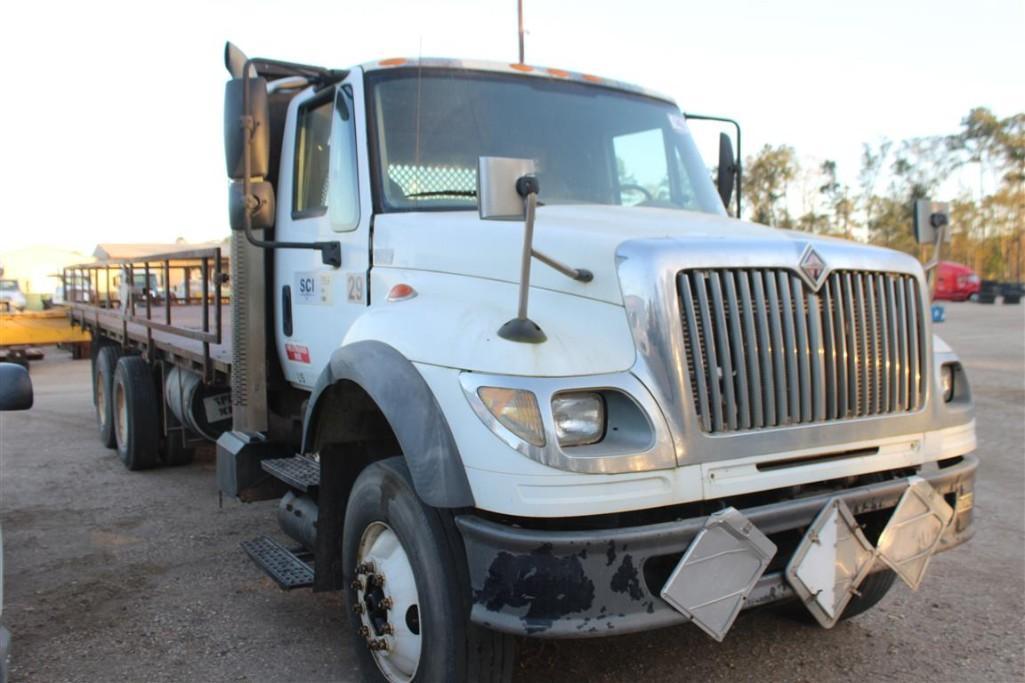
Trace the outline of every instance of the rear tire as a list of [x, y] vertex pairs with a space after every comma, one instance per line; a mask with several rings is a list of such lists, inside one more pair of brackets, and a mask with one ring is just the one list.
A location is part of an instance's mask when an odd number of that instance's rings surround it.
[[[403, 457], [396, 457], [370, 464], [360, 473], [351, 491], [344, 520], [343, 547], [343, 577], [347, 611], [364, 680], [423, 683], [473, 681], [491, 682], [510, 681], [515, 664], [515, 637], [475, 627], [470, 621], [470, 591], [461, 539], [448, 511], [425, 505], [416, 494]], [[411, 661], [408, 657], [410, 638], [417, 639], [417, 657]], [[369, 645], [376, 641], [388, 643], [388, 650], [371, 650]], [[397, 630], [393, 635], [376, 627], [387, 623]], [[364, 588], [359, 590], [354, 584], [357, 580]], [[365, 563], [372, 562], [374, 567], [369, 570]], [[394, 550], [396, 539], [401, 549]]]
[[113, 397], [113, 419], [117, 441], [117, 449], [122, 461], [129, 470], [140, 470], [158, 465], [160, 439], [159, 404], [153, 376], [149, 365], [141, 356], [127, 356], [119, 359], [115, 373]]
[[114, 375], [120, 354], [118, 347], [111, 345], [104, 345], [99, 348], [95, 359], [93, 377], [93, 401], [96, 408], [97, 421], [100, 440], [103, 445], [108, 448], [117, 448], [113, 414]]

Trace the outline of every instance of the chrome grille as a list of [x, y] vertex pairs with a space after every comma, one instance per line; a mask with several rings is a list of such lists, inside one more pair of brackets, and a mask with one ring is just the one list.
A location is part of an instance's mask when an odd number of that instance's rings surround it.
[[795, 272], [785, 269], [715, 269], [681, 271], [677, 277], [686, 357], [694, 403], [703, 431], [715, 433], [912, 412], [923, 404], [925, 388], [925, 323], [917, 278], [906, 274], [835, 270], [815, 294]]

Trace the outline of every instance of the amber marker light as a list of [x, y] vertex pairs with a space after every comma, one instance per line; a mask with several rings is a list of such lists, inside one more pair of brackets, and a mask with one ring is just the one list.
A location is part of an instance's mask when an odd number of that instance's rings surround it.
[[403, 58], [390, 58], [388, 59], [382, 60], [379, 62], [379, 66], [385, 66], [383, 67], [394, 66], [400, 66], [407, 63], [407, 59]]
[[517, 71], [524, 72], [531, 72], [535, 69], [531, 66], [523, 64], [517, 64], [515, 63], [508, 66], [513, 69]]
[[393, 285], [388, 294], [387, 299], [390, 302], [397, 302], [411, 299], [417, 296], [417, 291], [411, 286], [404, 283]]

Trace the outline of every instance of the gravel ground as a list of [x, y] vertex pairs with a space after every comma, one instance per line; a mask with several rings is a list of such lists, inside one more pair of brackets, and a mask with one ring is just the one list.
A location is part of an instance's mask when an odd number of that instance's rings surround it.
[[[240, 541], [276, 530], [272, 503], [218, 505], [211, 453], [188, 467], [140, 473], [125, 472], [115, 453], [98, 445], [90, 396], [89, 364], [56, 351], [32, 368], [37, 404], [31, 412], [0, 415], [0, 510], [6, 557], [4, 624], [13, 632], [13, 681], [350, 681], [358, 679], [338, 596], [279, 591], [240, 551]], [[575, 681], [668, 680], [838, 680], [1021, 681], [1025, 676], [1025, 519], [1025, 386], [1025, 321], [1022, 307], [953, 304], [938, 332], [963, 356], [978, 406], [979, 452], [983, 460], [976, 487], [977, 535], [970, 544], [936, 558], [919, 593], [898, 585], [875, 610], [826, 632], [766, 609], [743, 614], [722, 645], [688, 625], [638, 635], [588, 641], [524, 642], [517, 680]]]

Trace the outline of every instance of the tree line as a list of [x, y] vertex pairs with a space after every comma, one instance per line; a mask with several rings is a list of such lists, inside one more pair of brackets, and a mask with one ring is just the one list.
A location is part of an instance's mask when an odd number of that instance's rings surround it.
[[[912, 227], [913, 201], [923, 198], [951, 201], [952, 244], [944, 248], [944, 258], [968, 265], [985, 279], [1021, 281], [1023, 266], [1023, 234], [1025, 230], [1025, 112], [1002, 118], [985, 107], [974, 108], [962, 119], [959, 129], [952, 134], [864, 144], [854, 187], [840, 180], [836, 161], [827, 160], [810, 168], [802, 168], [796, 150], [790, 145], [765, 145], [755, 154], [745, 158], [743, 194], [746, 218], [768, 225], [854, 239], [866, 239], [871, 243], [896, 249], [921, 257], [931, 255], [915, 243]], [[951, 177], [973, 177], [977, 164], [979, 185], [950, 198], [938, 196]], [[997, 179], [986, 187], [983, 178]]]

